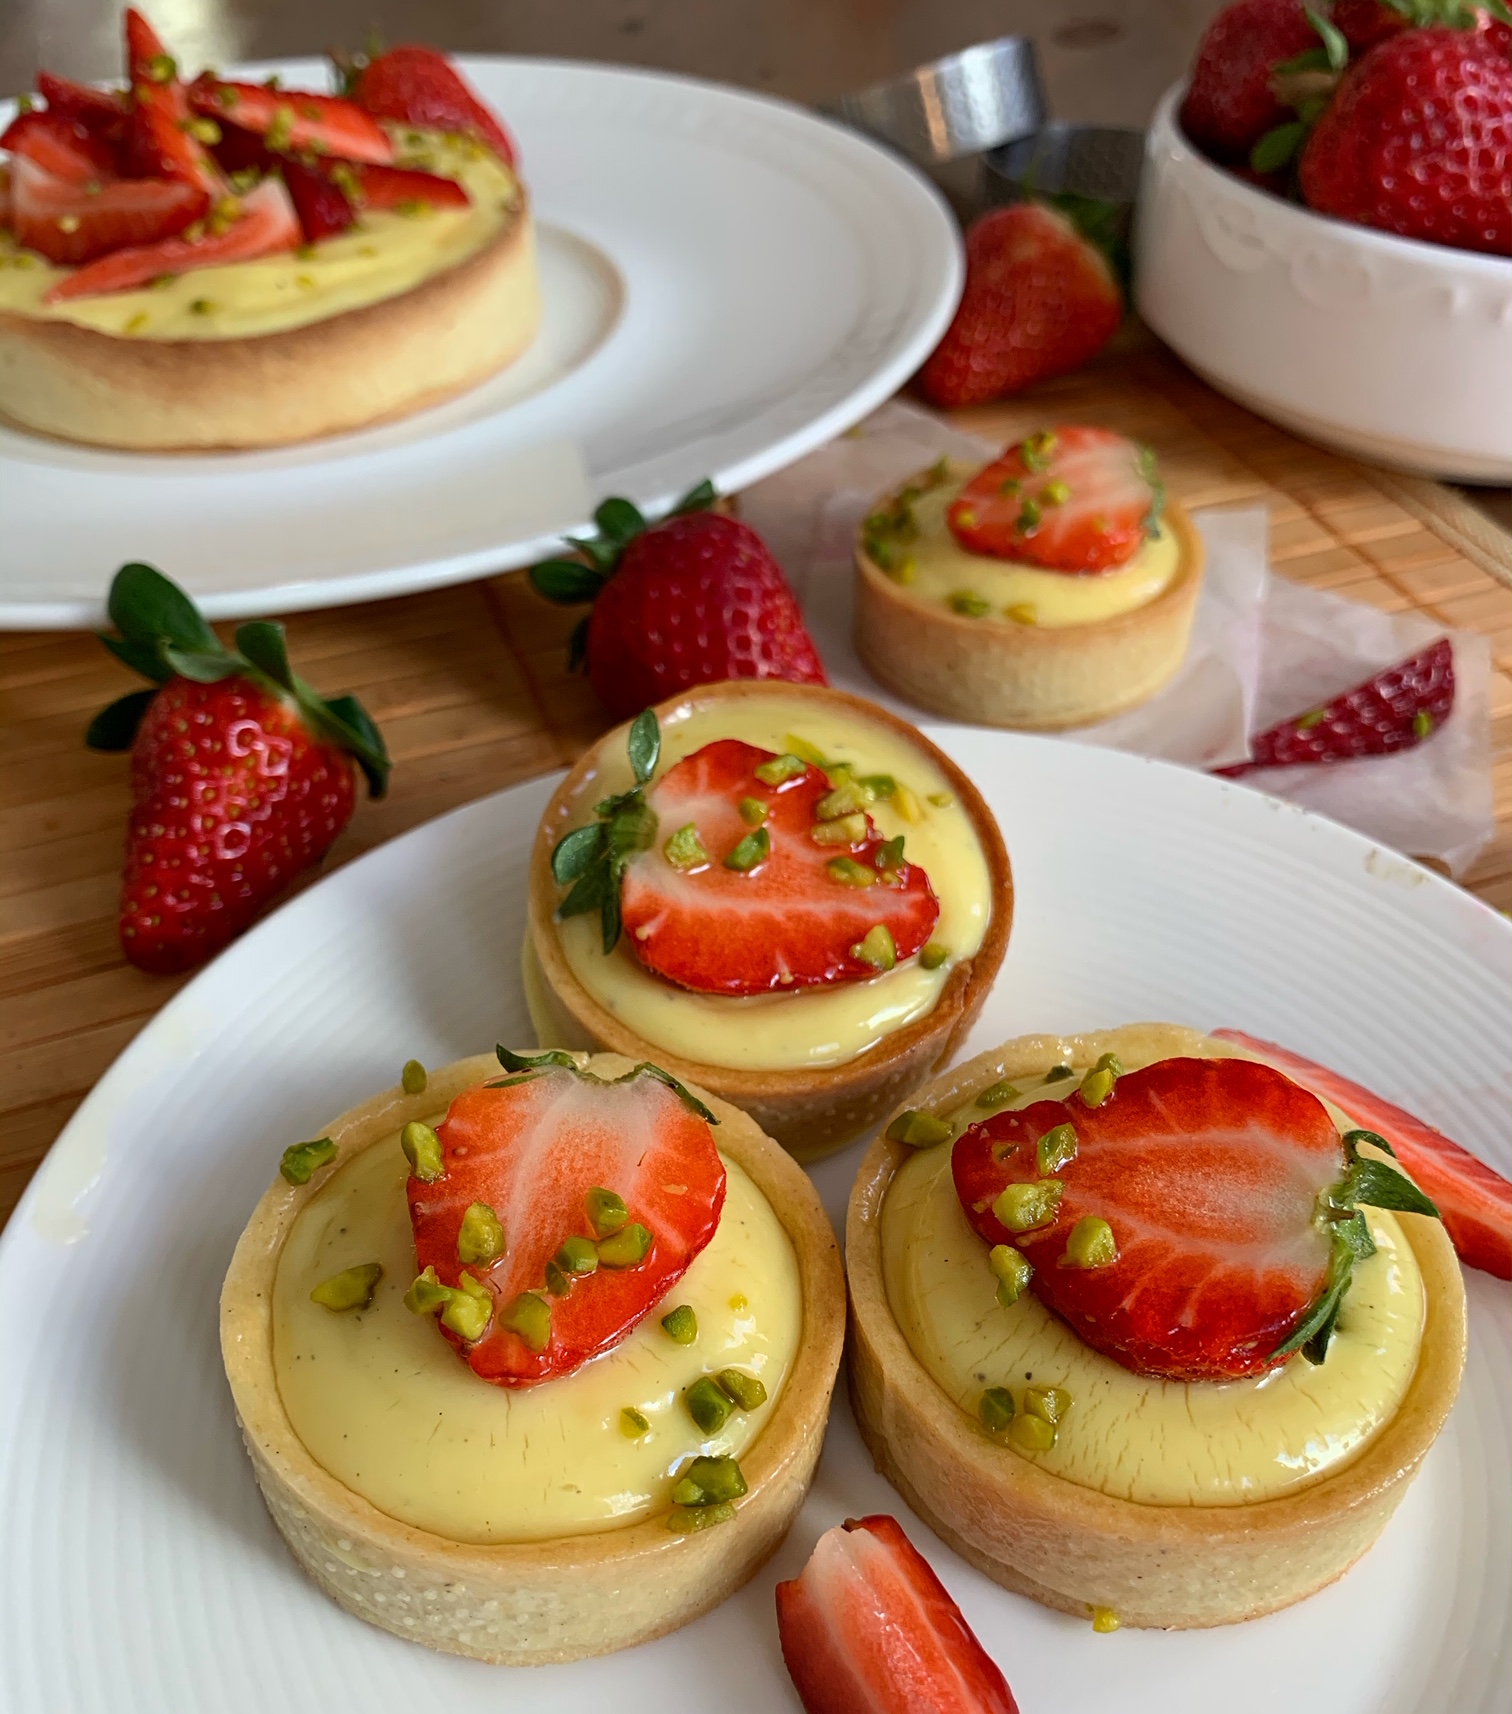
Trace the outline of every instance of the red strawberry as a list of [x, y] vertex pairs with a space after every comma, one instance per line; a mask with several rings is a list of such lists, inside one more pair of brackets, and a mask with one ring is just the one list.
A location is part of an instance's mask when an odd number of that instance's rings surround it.
[[[63, 266], [109, 266], [124, 245], [154, 245], [182, 230], [204, 211], [207, 199], [203, 190], [184, 181], [117, 179], [98, 181], [93, 195], [87, 185], [54, 176], [26, 156], [15, 157], [12, 173], [12, 223], [17, 243]], [[61, 296], [79, 275], [73, 275], [52, 289]]]
[[512, 137], [444, 55], [423, 45], [401, 45], [375, 57], [358, 75], [350, 92], [357, 104], [376, 117], [418, 127], [467, 135], [490, 148], [509, 166], [515, 165], [516, 151]]
[[113, 147], [123, 143], [126, 134], [127, 108], [122, 92], [101, 90], [43, 71], [38, 74], [38, 91], [45, 99], [50, 113], [82, 123], [92, 132]]
[[[492, 1295], [494, 1312], [483, 1336], [466, 1346], [443, 1324], [476, 1374], [501, 1386], [524, 1386], [566, 1374], [618, 1343], [660, 1302], [714, 1235], [724, 1200], [726, 1175], [711, 1132], [712, 1114], [678, 1085], [650, 1067], [609, 1083], [576, 1071], [567, 1055], [549, 1054], [523, 1060], [499, 1050], [513, 1076], [457, 1096], [439, 1130], [442, 1171], [437, 1177], [410, 1176], [407, 1188], [418, 1266], [433, 1269], [440, 1284], [458, 1289], [464, 1270], [458, 1243], [468, 1210], [481, 1203], [502, 1227], [503, 1251], [495, 1261], [473, 1260], [465, 1269]], [[621, 1266], [600, 1262], [581, 1273], [556, 1261], [566, 1239], [597, 1240], [607, 1229], [593, 1222], [587, 1198], [596, 1187], [619, 1196], [627, 1214], [619, 1229], [640, 1226], [651, 1236], [642, 1260]], [[526, 1293], [541, 1324], [533, 1337], [511, 1330], [510, 1307]], [[539, 1306], [549, 1306], [549, 1328]]]
[[1378, 44], [1350, 67], [1303, 147], [1298, 168], [1302, 199], [1317, 212], [1424, 241], [1504, 255], [1512, 251], [1512, 61], [1479, 32], [1443, 27], [1405, 31]]
[[313, 243], [335, 235], [349, 228], [355, 220], [355, 210], [339, 185], [328, 175], [294, 160], [286, 160], [281, 167], [281, 174], [299, 220], [305, 240]]
[[1319, 47], [1319, 36], [1299, 0], [1236, 0], [1214, 16], [1200, 42], [1180, 114], [1182, 127], [1193, 143], [1221, 160], [1247, 161], [1251, 149], [1263, 134], [1297, 116], [1278, 96], [1271, 82], [1277, 65]]
[[1452, 644], [1443, 637], [1418, 654], [1378, 674], [1320, 706], [1268, 729], [1252, 739], [1252, 759], [1212, 771], [1225, 777], [1239, 777], [1259, 768], [1336, 761], [1388, 753], [1413, 747], [1438, 729], [1452, 712], [1455, 690]]
[[961, 302], [946, 335], [916, 376], [919, 391], [934, 405], [948, 409], [990, 401], [1074, 368], [1098, 352], [1117, 329], [1123, 317], [1123, 297], [1107, 260], [1064, 215], [1040, 204], [1022, 203], [989, 210], [966, 231], [966, 280]]
[[1496, 40], [1500, 52], [1506, 53], [1507, 22], [1461, 0], [1335, 0], [1328, 16], [1347, 41], [1352, 53], [1358, 56], [1377, 43], [1409, 29], [1441, 24], [1477, 30]]
[[948, 507], [947, 522], [956, 539], [970, 552], [1022, 561], [1069, 573], [1097, 573], [1127, 563], [1153, 533], [1163, 497], [1152, 453], [1119, 435], [1101, 428], [1064, 427], [1037, 433], [1016, 444], [972, 478]]
[[617, 498], [605, 501], [594, 515], [602, 534], [588, 542], [572, 542], [589, 561], [549, 560], [531, 568], [531, 582], [540, 594], [563, 605], [593, 601], [592, 611], [573, 634], [572, 660], [586, 658], [589, 681], [610, 713], [621, 720], [682, 690], [711, 682], [750, 678], [825, 684], [825, 673], [789, 586], [760, 537], [746, 525], [705, 509], [715, 502], [713, 487], [705, 482], [683, 498], [668, 518], [650, 526], [631, 502]]
[[198, 113], [214, 121], [228, 121], [265, 138], [270, 149], [284, 153], [308, 151], [336, 159], [384, 164], [393, 160], [394, 148], [386, 132], [359, 106], [340, 97], [274, 89], [261, 84], [222, 81], [204, 73], [187, 90], [187, 100]]
[[242, 199], [226, 198], [216, 208], [225, 210], [225, 225], [213, 219], [209, 230], [197, 237], [176, 237], [113, 251], [53, 285], [45, 296], [48, 302], [131, 289], [160, 276], [253, 259], [292, 248], [301, 241], [301, 230], [285, 187], [277, 178], [266, 179]]
[[1503, 1279], [1512, 1278], [1512, 1185], [1498, 1173], [1427, 1124], [1348, 1079], [1279, 1046], [1232, 1029], [1216, 1029], [1211, 1034], [1261, 1056], [1314, 1093], [1341, 1108], [1350, 1119], [1385, 1138], [1406, 1170], [1439, 1208], [1443, 1224], [1463, 1262]]
[[93, 749], [132, 751], [132, 807], [119, 924], [123, 948], [131, 961], [151, 973], [179, 972], [205, 960], [239, 934], [298, 873], [321, 857], [348, 821], [354, 805], [353, 758], [364, 768], [373, 796], [382, 796], [388, 764], [380, 737], [354, 698], [324, 703], [291, 675], [280, 626], [261, 621], [238, 628], [238, 653], [227, 653], [183, 593], [149, 566], [127, 565], [114, 578], [108, 606], [120, 636], [104, 639], [113, 653], [161, 687], [129, 694], [96, 717], [85, 740]]
[[[1046, 1100], [996, 1115], [967, 1129], [954, 1145], [952, 1165], [958, 1194], [969, 1221], [989, 1244], [1014, 1244], [1034, 1266], [1031, 1289], [1091, 1347], [1138, 1373], [1184, 1380], [1219, 1380], [1263, 1373], [1323, 1290], [1330, 1263], [1330, 1236], [1315, 1219], [1319, 1197], [1345, 1176], [1346, 1150], [1321, 1102], [1272, 1068], [1234, 1059], [1171, 1059], [1119, 1077], [1101, 1106]], [[1053, 1175], [1063, 1188], [1052, 1222], [1022, 1233], [1007, 1229], [992, 1210], [1008, 1183], [1043, 1184], [1035, 1144], [1057, 1126], [1074, 1127], [1078, 1152]], [[1101, 1218], [1112, 1228], [1118, 1259], [1097, 1268], [1062, 1265], [1070, 1232], [1083, 1217]]]
[[935, 1573], [892, 1516], [874, 1515], [826, 1530], [799, 1577], [776, 1585], [778, 1628], [784, 1660], [806, 1714], [1018, 1714], [1017, 1704], [1005, 1680]]
[[50, 112], [33, 112], [19, 114], [0, 135], [0, 148], [26, 157], [52, 175], [79, 184], [104, 181], [119, 176], [114, 151], [81, 123]]
[[143, 15], [129, 7], [125, 14], [125, 32], [131, 99], [127, 131], [127, 154], [136, 176], [178, 178], [200, 186], [214, 197], [226, 188], [216, 165], [197, 133], [200, 124], [193, 116], [175, 63]]
[[464, 186], [457, 181], [416, 169], [337, 163], [326, 169], [353, 203], [362, 208], [377, 211], [408, 207], [464, 208], [472, 204]]
[[[938, 919], [939, 905], [923, 870], [903, 860], [899, 842], [884, 844], [864, 811], [852, 812], [857, 838], [819, 845], [813, 833], [841, 828], [838, 821], [820, 822], [821, 801], [833, 791], [823, 771], [809, 763], [774, 785], [754, 771], [779, 760], [775, 754], [734, 739], [714, 741], [676, 764], [646, 792], [656, 823], [655, 842], [632, 857], [624, 873], [620, 909], [629, 944], [641, 963], [667, 980], [701, 992], [739, 995], [868, 978], [921, 950]], [[855, 950], [881, 925], [890, 938], [881, 964]], [[764, 832], [763, 852], [747, 867], [728, 867], [731, 854], [749, 853]], [[742, 817], [741, 804], [765, 805], [759, 829]], [[667, 841], [675, 836], [693, 849], [668, 855]]]
[[247, 173], [266, 174], [281, 166], [285, 157], [277, 157], [267, 148], [264, 138], [251, 131], [223, 120], [218, 122], [220, 137], [211, 147], [216, 162], [226, 174]]

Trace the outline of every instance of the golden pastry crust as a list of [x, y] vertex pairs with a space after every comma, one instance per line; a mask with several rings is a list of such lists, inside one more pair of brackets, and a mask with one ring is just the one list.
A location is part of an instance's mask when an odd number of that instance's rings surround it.
[[[844, 1280], [832, 1227], [807, 1176], [742, 1113], [700, 1090], [720, 1120], [719, 1147], [750, 1174], [792, 1241], [799, 1268], [804, 1320], [792, 1367], [766, 1426], [740, 1460], [749, 1488], [732, 1521], [692, 1534], [673, 1533], [662, 1515], [616, 1530], [518, 1544], [466, 1545], [398, 1522], [334, 1479], [312, 1458], [292, 1428], [278, 1392], [273, 1361], [272, 1294], [282, 1247], [302, 1207], [340, 1163], [499, 1071], [494, 1056], [479, 1056], [433, 1071], [426, 1092], [410, 1096], [394, 1088], [352, 1109], [325, 1130], [341, 1150], [337, 1163], [298, 1188], [278, 1177], [261, 1200], [236, 1247], [221, 1296], [221, 1348], [239, 1424], [269, 1512], [301, 1567], [342, 1608], [403, 1638], [492, 1663], [526, 1665], [568, 1661], [627, 1647], [673, 1631], [719, 1603], [746, 1582], [781, 1542], [808, 1490], [821, 1448], [844, 1332]], [[589, 1068], [609, 1078], [631, 1068], [613, 1055], [587, 1061]]]
[[525, 984], [532, 1019], [542, 1045], [603, 1049], [658, 1063], [681, 1080], [707, 1088], [746, 1111], [800, 1161], [819, 1159], [869, 1130], [959, 1049], [986, 998], [1006, 950], [1014, 908], [1009, 857], [994, 819], [972, 782], [947, 756], [910, 725], [873, 703], [830, 688], [776, 681], [739, 680], [706, 686], [657, 706], [658, 718], [668, 719], [674, 711], [769, 691], [787, 698], [800, 696], [905, 736], [945, 775], [976, 833], [990, 872], [993, 914], [979, 950], [954, 966], [932, 1011], [884, 1037], [873, 1049], [844, 1064], [822, 1068], [769, 1071], [720, 1067], [683, 1059], [643, 1039], [590, 995], [570, 967], [553, 924], [560, 892], [550, 872], [551, 851], [570, 827], [579, 786], [603, 750], [623, 751], [628, 727], [616, 727], [586, 753], [552, 796], [538, 831], [530, 869]]
[[[881, 1214], [888, 1187], [907, 1149], [878, 1138], [862, 1162], [851, 1196], [847, 1226], [847, 1266], [851, 1301], [850, 1388], [857, 1421], [878, 1468], [942, 1538], [995, 1582], [1059, 1610], [1085, 1617], [1092, 1607], [1112, 1608], [1125, 1626], [1197, 1629], [1245, 1620], [1294, 1603], [1336, 1579], [1370, 1547], [1395, 1509], [1447, 1416], [1459, 1384], [1466, 1343], [1465, 1297], [1458, 1261], [1439, 1222], [1415, 1215], [1397, 1216], [1422, 1272], [1427, 1303], [1420, 1361], [1398, 1412], [1354, 1462], [1286, 1496], [1232, 1507], [1160, 1507], [1114, 1498], [1067, 1481], [988, 1440], [919, 1363], [890, 1312], [882, 1273]], [[1236, 1050], [1178, 1026], [1147, 1023], [1079, 1036], [1022, 1037], [944, 1074], [916, 1096], [913, 1105], [946, 1114], [999, 1078], [1031, 1077], [1057, 1063], [1090, 1064], [1110, 1050], [1130, 1069], [1168, 1056], [1233, 1054]]]
[[475, 385], [516, 359], [536, 336], [541, 311], [530, 211], [522, 189], [518, 210], [481, 251], [404, 293], [287, 330], [248, 338], [172, 341], [120, 337], [61, 321], [0, 312], [0, 411], [24, 427], [62, 439], [137, 451], [238, 449], [283, 445], [375, 425], [447, 399]]
[[856, 644], [863, 663], [883, 684], [923, 709], [975, 724], [1030, 730], [1059, 730], [1104, 720], [1146, 701], [1168, 682], [1184, 659], [1203, 575], [1204, 546], [1184, 509], [1168, 500], [1163, 515], [1179, 541], [1180, 555], [1176, 577], [1152, 601], [1123, 614], [1081, 625], [1043, 627], [958, 615], [942, 604], [917, 602], [867, 554], [862, 533], [855, 548]]

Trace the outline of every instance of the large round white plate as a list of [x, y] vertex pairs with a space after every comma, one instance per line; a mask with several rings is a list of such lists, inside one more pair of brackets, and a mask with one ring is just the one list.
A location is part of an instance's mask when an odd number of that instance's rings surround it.
[[[171, 1002], [101, 1081], [44, 1164], [0, 1244], [0, 1700], [8, 1714], [321, 1714], [414, 1714], [415, 1709], [760, 1711], [793, 1707], [777, 1646], [772, 1585], [800, 1567], [820, 1531], [848, 1515], [893, 1511], [928, 1555], [1011, 1680], [1025, 1714], [1161, 1714], [1218, 1706], [1229, 1714], [1506, 1714], [1508, 1681], [1508, 1293], [1501, 1283], [1470, 1274], [1471, 1342], [1464, 1387], [1444, 1433], [1380, 1543], [1339, 1583], [1287, 1613], [1218, 1632], [1104, 1635], [994, 1587], [943, 1546], [872, 1470], [842, 1400], [837, 1403], [816, 1486], [777, 1559], [717, 1612], [656, 1644], [582, 1665], [515, 1672], [433, 1654], [344, 1616], [297, 1571], [263, 1510], [233, 1419], [217, 1350], [217, 1292], [231, 1249], [283, 1146], [395, 1077], [409, 1055], [434, 1063], [530, 1036], [516, 975], [527, 847], [551, 779], [480, 801], [376, 851], [309, 891], [258, 928]], [[1304, 1049], [1414, 1109], [1507, 1171], [1508, 925], [1466, 895], [1348, 831], [1236, 786], [1125, 755], [956, 728], [931, 732], [977, 779], [1004, 827], [1020, 901], [1008, 958], [973, 1039], [976, 1049], [1023, 1030], [1084, 1028], [1149, 1017], [1239, 1026]], [[838, 1221], [860, 1146], [816, 1170]]]
[[[896, 389], [935, 344], [960, 295], [960, 236], [945, 204], [925, 179], [880, 147], [790, 104], [684, 78], [579, 63], [470, 57], [461, 66], [516, 133], [540, 229], [545, 323], [521, 364], [461, 398], [380, 429], [264, 453], [150, 456], [74, 447], [0, 426], [0, 627], [80, 626], [97, 622], [112, 572], [127, 558], [150, 560], [193, 592], [211, 618], [231, 618], [396, 595], [530, 562], [584, 524], [599, 499], [616, 492], [651, 507], [667, 504], [707, 475], [728, 492], [775, 471], [850, 426]], [[315, 60], [253, 66], [247, 76], [278, 71], [290, 85], [325, 88], [328, 71]]]

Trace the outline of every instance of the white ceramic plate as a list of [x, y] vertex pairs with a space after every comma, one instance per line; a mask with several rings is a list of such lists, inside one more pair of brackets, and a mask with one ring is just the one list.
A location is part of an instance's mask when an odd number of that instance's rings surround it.
[[[872, 1470], [843, 1403], [838, 1401], [816, 1486], [784, 1548], [744, 1591], [695, 1625], [635, 1651], [573, 1666], [508, 1671], [426, 1652], [343, 1615], [298, 1573], [263, 1510], [233, 1420], [215, 1336], [218, 1287], [235, 1239], [285, 1145], [393, 1078], [410, 1054], [434, 1063], [530, 1036], [516, 974], [527, 846], [552, 779], [485, 799], [379, 849], [300, 897], [249, 935], [165, 1007], [89, 1096], [35, 1179], [0, 1244], [0, 1700], [7, 1714], [414, 1714], [417, 1709], [748, 1711], [793, 1708], [776, 1641], [772, 1584], [797, 1572], [821, 1530], [849, 1515], [892, 1510], [939, 1570], [1030, 1714], [1162, 1714], [1219, 1708], [1233, 1714], [1506, 1714], [1508, 1681], [1508, 1290], [1471, 1273], [1471, 1343], [1464, 1387], [1444, 1433], [1380, 1543], [1341, 1582], [1285, 1614], [1214, 1632], [1105, 1635], [996, 1588], [943, 1547]], [[1465, 894], [1350, 832], [1234, 785], [1122, 754], [959, 728], [932, 731], [983, 786], [1012, 851], [1019, 901], [1011, 948], [972, 1050], [1025, 1030], [1086, 1028], [1148, 1017], [1239, 1026], [1305, 1049], [1413, 1108], [1507, 1171], [1508, 924]], [[839, 1219], [860, 1146], [816, 1170], [831, 1213]]]
[[[896, 389], [935, 344], [960, 294], [959, 230], [927, 180], [880, 147], [792, 105], [693, 80], [579, 63], [477, 57], [462, 67], [516, 134], [540, 229], [546, 319], [536, 344], [516, 367], [456, 400], [382, 428], [284, 450], [208, 455], [141, 455], [75, 447], [0, 426], [0, 627], [38, 628], [95, 624], [113, 571], [127, 558], [149, 559], [192, 591], [212, 618], [228, 618], [392, 596], [530, 562], [583, 524], [600, 498], [619, 492], [647, 506], [664, 505], [707, 475], [732, 492], [839, 434]], [[327, 87], [320, 61], [251, 67], [257, 78], [277, 69], [292, 86]]]

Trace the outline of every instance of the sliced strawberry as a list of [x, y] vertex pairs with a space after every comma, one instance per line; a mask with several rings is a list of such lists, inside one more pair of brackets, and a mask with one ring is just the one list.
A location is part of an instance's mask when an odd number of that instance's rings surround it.
[[1232, 1029], [1216, 1029], [1211, 1034], [1259, 1055], [1321, 1098], [1336, 1104], [1353, 1121], [1385, 1138], [1403, 1167], [1438, 1207], [1446, 1230], [1463, 1262], [1502, 1279], [1512, 1278], [1512, 1185], [1492, 1168], [1424, 1122], [1345, 1077], [1277, 1045]]
[[948, 507], [947, 522], [956, 539], [970, 552], [1022, 561], [1068, 573], [1100, 572], [1127, 563], [1153, 532], [1164, 495], [1149, 450], [1102, 428], [1064, 427], [1028, 436], [978, 473]]
[[[108, 266], [93, 259], [129, 254], [122, 246], [155, 245], [183, 229], [203, 213], [208, 199], [202, 189], [178, 180], [111, 179], [98, 185], [92, 195], [89, 186], [57, 177], [20, 154], [13, 160], [13, 232], [19, 244], [62, 266]], [[53, 293], [71, 296], [77, 274], [55, 285]]]
[[[754, 769], [777, 760], [773, 753], [734, 739], [714, 741], [676, 764], [646, 793], [659, 828], [653, 845], [629, 861], [619, 902], [625, 931], [635, 955], [649, 970], [681, 986], [708, 993], [748, 994], [873, 977], [884, 966], [857, 956], [856, 948], [880, 925], [891, 937], [893, 960], [905, 959], [924, 947], [940, 910], [925, 872], [884, 847], [868, 816], [857, 811], [854, 841], [820, 844], [814, 837], [820, 800], [832, 791], [829, 779], [813, 764], [775, 785], [764, 782]], [[725, 860], [757, 830], [740, 813], [746, 799], [767, 806], [762, 824], [770, 850], [749, 868], [729, 867]], [[707, 858], [678, 866], [665, 852], [669, 837], [690, 826], [695, 828]], [[838, 861], [870, 884], [853, 885], [828, 867]]]
[[421, 45], [400, 45], [374, 58], [361, 72], [351, 93], [359, 105], [375, 116], [408, 125], [470, 136], [494, 151], [509, 167], [515, 164], [516, 150], [512, 137], [442, 53]]
[[128, 109], [123, 92], [101, 90], [43, 71], [38, 74], [38, 91], [46, 100], [49, 113], [82, 123], [94, 134], [115, 148], [125, 140]]
[[[493, 1264], [473, 1263], [467, 1269], [496, 1300], [489, 1328], [463, 1352], [474, 1372], [497, 1385], [522, 1386], [565, 1374], [621, 1341], [668, 1292], [716, 1232], [725, 1192], [725, 1174], [707, 1118], [687, 1094], [646, 1068], [608, 1084], [559, 1064], [522, 1072], [458, 1096], [439, 1128], [443, 1173], [430, 1181], [411, 1176], [407, 1190], [419, 1269], [434, 1268], [440, 1283], [457, 1288], [464, 1270], [458, 1255], [459, 1234], [470, 1206], [483, 1203], [502, 1225], [505, 1252]], [[647, 1228], [653, 1241], [640, 1262], [555, 1279], [564, 1295], [551, 1293], [548, 1270], [567, 1238], [594, 1239], [586, 1198], [597, 1187], [622, 1198], [630, 1224]], [[534, 1294], [550, 1306], [549, 1338], [536, 1350], [500, 1320], [520, 1294]]]
[[222, 120], [219, 124], [220, 138], [210, 148], [219, 167], [227, 174], [247, 172], [266, 174], [281, 165], [281, 160], [268, 149], [263, 138], [255, 133]]
[[807, 1714], [1018, 1714], [1017, 1704], [1005, 1680], [932, 1569], [892, 1516], [874, 1515], [829, 1529], [821, 1536], [799, 1578], [776, 1585], [778, 1628], [785, 1664]]
[[195, 133], [196, 123], [175, 63], [143, 15], [130, 7], [124, 17], [131, 100], [126, 143], [128, 161], [136, 176], [178, 178], [200, 186], [213, 196], [223, 193], [225, 186], [215, 162]]
[[[1316, 1219], [1318, 1198], [1345, 1175], [1347, 1155], [1322, 1102], [1270, 1067], [1242, 1060], [1178, 1058], [1121, 1076], [1101, 1106], [1088, 1107], [1079, 1096], [1000, 1113], [968, 1129], [954, 1144], [952, 1164], [958, 1194], [970, 1224], [991, 1244], [1013, 1243], [1034, 1265], [1031, 1289], [1089, 1345], [1135, 1372], [1183, 1380], [1217, 1380], [1262, 1374], [1322, 1291], [1330, 1260], [1330, 1239]], [[1009, 1231], [993, 1212], [993, 1203], [1008, 1183], [1042, 1184], [1035, 1143], [1058, 1125], [1073, 1125], [1078, 1153], [1054, 1175], [1063, 1188], [1052, 1222], [1023, 1233]], [[1118, 1259], [1096, 1268], [1062, 1265], [1069, 1234], [1082, 1217], [1100, 1217], [1112, 1228]]]
[[0, 148], [28, 158], [54, 176], [76, 183], [99, 182], [117, 177], [119, 171], [114, 151], [80, 122], [49, 112], [34, 111], [18, 115], [0, 136]]
[[282, 164], [281, 173], [299, 219], [305, 239], [312, 243], [333, 236], [350, 227], [355, 219], [355, 210], [337, 183], [318, 170], [291, 160]]
[[334, 164], [327, 169], [351, 200], [361, 207], [377, 211], [409, 207], [464, 208], [472, 204], [464, 186], [455, 180], [413, 169], [343, 163]]
[[301, 230], [285, 187], [278, 179], [267, 179], [238, 202], [238, 211], [220, 231], [210, 230], [197, 239], [177, 238], [120, 249], [93, 262], [55, 284], [46, 295], [47, 302], [133, 289], [161, 276], [254, 259], [292, 248], [301, 241]]
[[1375, 675], [1324, 704], [1267, 729], [1252, 740], [1250, 760], [1213, 770], [1224, 777], [1237, 778], [1258, 768], [1337, 761], [1413, 748], [1438, 729], [1453, 710], [1455, 687], [1452, 643], [1446, 636], [1415, 655]]
[[269, 88], [262, 84], [220, 81], [205, 73], [187, 88], [188, 102], [198, 113], [217, 122], [228, 121], [265, 138], [270, 149], [281, 153], [308, 152], [336, 159], [384, 164], [393, 160], [394, 150], [388, 135], [366, 110], [340, 97]]

